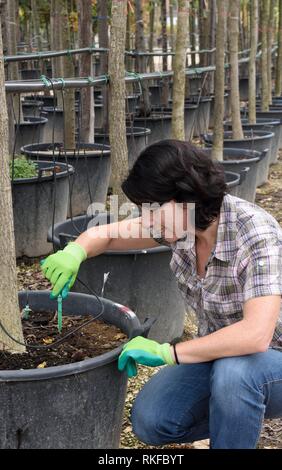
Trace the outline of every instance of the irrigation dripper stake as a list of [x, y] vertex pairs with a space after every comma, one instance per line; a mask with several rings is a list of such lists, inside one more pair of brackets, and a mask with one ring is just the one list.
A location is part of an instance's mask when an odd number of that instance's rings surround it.
[[29, 318], [30, 311], [31, 313], [32, 311], [27, 303], [23, 310], [23, 318], [24, 320], [28, 320]]
[[61, 334], [62, 331], [62, 313], [63, 315], [62, 308], [62, 297], [60, 294], [57, 298], [58, 308], [58, 329]]

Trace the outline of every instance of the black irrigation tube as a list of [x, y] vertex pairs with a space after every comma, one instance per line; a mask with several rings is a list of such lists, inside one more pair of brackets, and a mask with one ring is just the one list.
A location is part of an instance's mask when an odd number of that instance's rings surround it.
[[[57, 57], [79, 54], [87, 53], [91, 54], [100, 53], [108, 53], [110, 49], [104, 48], [94, 48], [90, 47], [88, 48], [84, 48], [68, 50], [43, 52], [27, 53], [23, 53], [15, 55], [8, 56], [4, 56], [4, 62], [6, 63], [22, 61], [33, 60], [39, 60]], [[172, 51], [164, 52], [159, 51], [157, 52], [149, 52], [129, 51], [125, 51], [125, 55], [133, 57], [146, 56], [173, 56], [176, 54]], [[215, 48], [210, 50], [192, 51], [187, 51], [187, 55], [199, 54], [206, 53], [214, 53], [216, 49]], [[247, 51], [242, 51], [242, 53], [247, 52]]]
[[[8, 56], [4, 56], [4, 62], [6, 63], [22, 61], [35, 60], [39, 60], [57, 57], [74, 55], [77, 54], [90, 53], [88, 54], [103, 53], [108, 53], [110, 49], [106, 48], [89, 47], [87, 48], [83, 48], [58, 51], [46, 51], [31, 53], [22, 53], [14, 55]], [[159, 51], [152, 52], [134, 51], [125, 51], [125, 55], [133, 57], [148, 56], [174, 56], [176, 52], [169, 51], [165, 52]], [[201, 50], [187, 51], [187, 55], [194, 55], [208, 53], [213, 53], [216, 51], [216, 47], [212, 49], [205, 49]], [[250, 51], [250, 48], [239, 52], [240, 55], [246, 53]], [[261, 45], [259, 43], [258, 47]]]
[[[6, 92], [22, 92], [43, 91], [47, 89], [57, 90], [75, 88], [81, 88], [98, 85], [102, 85], [107, 83], [109, 79], [108, 74], [96, 77], [80, 78], [67, 78], [63, 79], [61, 78], [43, 79], [20, 81], [5, 81], [5, 88]], [[173, 71], [167, 71], [163, 72], [158, 72], [138, 74], [127, 72], [125, 79], [126, 82], [134, 82], [140, 80], [144, 80], [161, 79], [173, 76]], [[195, 67], [186, 69], [186, 75], [199, 75], [208, 72], [215, 71], [216, 67], [213, 65], [205, 67]], [[249, 61], [249, 57], [245, 58], [239, 59], [239, 64], [246, 63]], [[262, 55], [260, 50], [255, 57], [259, 58]], [[278, 46], [277, 45], [273, 47], [272, 52], [277, 50]], [[229, 63], [225, 63], [225, 68], [229, 68]]]

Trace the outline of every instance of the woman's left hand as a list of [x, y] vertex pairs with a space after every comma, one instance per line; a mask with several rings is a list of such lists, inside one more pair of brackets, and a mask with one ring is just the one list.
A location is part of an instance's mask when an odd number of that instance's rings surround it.
[[158, 342], [138, 336], [128, 342], [123, 348], [123, 350], [118, 359], [118, 370], [127, 372], [128, 377], [132, 377], [137, 375], [137, 363], [148, 366], [156, 367], [167, 364], [170, 365], [176, 364], [171, 351], [171, 345], [168, 343], [159, 344]]

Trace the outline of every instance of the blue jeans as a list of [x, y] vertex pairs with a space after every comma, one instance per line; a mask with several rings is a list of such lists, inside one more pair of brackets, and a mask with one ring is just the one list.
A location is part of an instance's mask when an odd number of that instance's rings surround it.
[[210, 448], [215, 449], [252, 449], [256, 448], [260, 435], [263, 419], [282, 417], [282, 352], [269, 348], [267, 352], [219, 359], [211, 362], [164, 367], [150, 379], [136, 397], [131, 413], [131, 419], [133, 431], [140, 441], [150, 445], [157, 446], [172, 443], [187, 443], [199, 440], [210, 438]]

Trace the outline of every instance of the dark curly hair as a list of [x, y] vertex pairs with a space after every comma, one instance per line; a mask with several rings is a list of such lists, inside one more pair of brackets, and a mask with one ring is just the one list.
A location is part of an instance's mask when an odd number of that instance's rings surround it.
[[205, 230], [217, 217], [220, 212], [221, 205], [227, 188], [223, 166], [218, 161], [211, 158], [204, 150], [184, 141], [168, 139], [160, 141], [149, 146], [142, 151], [122, 185], [122, 189], [128, 198], [137, 205], [156, 202], [160, 204], [174, 200], [178, 202], [195, 202], [195, 225], [197, 230]]

